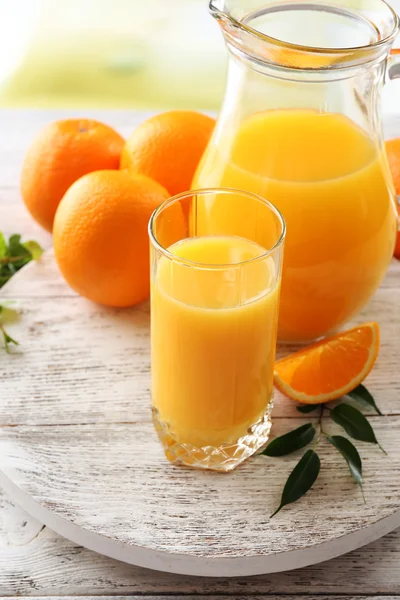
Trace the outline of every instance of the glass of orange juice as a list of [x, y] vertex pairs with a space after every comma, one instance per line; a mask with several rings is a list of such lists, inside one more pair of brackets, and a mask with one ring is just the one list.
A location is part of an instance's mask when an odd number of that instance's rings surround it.
[[[151, 248], [151, 333], [152, 355], [152, 403], [154, 424], [167, 458], [173, 463], [205, 469], [229, 471], [267, 444], [271, 423], [272, 392], [285, 226], [282, 216], [272, 204], [257, 195], [232, 189], [208, 189], [188, 192], [169, 199], [154, 212], [149, 225]], [[219, 211], [223, 203], [229, 213], [234, 202], [246, 201], [246, 215], [241, 228], [231, 228], [231, 221], [213, 220], [205, 236], [197, 234], [197, 214], [204, 216], [207, 207], [212, 207], [217, 199]]]

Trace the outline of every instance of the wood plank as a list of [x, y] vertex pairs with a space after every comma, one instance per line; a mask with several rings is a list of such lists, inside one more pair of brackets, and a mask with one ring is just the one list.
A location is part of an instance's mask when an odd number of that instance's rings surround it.
[[52, 243], [51, 235], [40, 227], [32, 218], [23, 204], [19, 190], [15, 187], [7, 188], [1, 187], [1, 167], [0, 169], [0, 231], [7, 237], [15, 233], [19, 233], [24, 240], [32, 239], [36, 240], [46, 249], [50, 248]]
[[[0, 297], [15, 301], [14, 306], [21, 314], [20, 320], [8, 327], [8, 332], [22, 344], [13, 355], [0, 354], [0, 364], [8, 376], [0, 381], [0, 425], [67, 424], [110, 422], [149, 421], [150, 393], [149, 319], [147, 305], [134, 309], [120, 310], [101, 307], [77, 296], [61, 279], [50, 251], [37, 263], [32, 263], [18, 273], [1, 291]], [[370, 305], [357, 320], [361, 322], [377, 315], [382, 329], [382, 346], [378, 362], [367, 380], [367, 384], [385, 414], [399, 414], [400, 381], [397, 376], [398, 364], [397, 344], [400, 337], [400, 322], [398, 318], [398, 302], [400, 291], [396, 286], [379, 289]], [[298, 416], [293, 403], [277, 392], [273, 418]], [[392, 265], [392, 286], [400, 277], [400, 262]], [[31, 398], [35, 399], [35, 411], [30, 408]], [[279, 347], [279, 354], [284, 354], [289, 348]]]
[[[0, 292], [1, 298], [11, 298], [17, 300], [23, 298], [46, 298], [56, 296], [75, 296], [76, 294], [66, 285], [59, 272], [54, 257], [53, 251], [49, 250], [42, 257], [36, 266], [36, 272], [34, 277], [26, 277], [26, 270], [30, 268], [27, 266], [25, 270], [21, 269]], [[400, 261], [393, 261], [379, 290], [387, 289], [391, 289], [395, 290], [394, 294], [400, 294]], [[49, 247], [51, 243], [51, 238], [50, 234], [41, 232], [34, 233], [34, 229], [30, 228], [30, 236], [42, 243], [45, 248]], [[16, 226], [9, 227], [8, 233], [13, 233], [22, 231], [28, 231], [27, 227], [20, 227]], [[376, 303], [372, 300], [370, 306], [365, 309], [366, 313], [373, 311]], [[25, 278], [22, 286], [19, 281], [20, 277]], [[389, 318], [393, 318], [393, 312], [390, 312]], [[24, 219], [21, 218], [20, 226]], [[383, 294], [378, 297], [378, 302]], [[0, 203], [1, 201], [1, 189], [0, 191]], [[383, 315], [384, 319], [387, 315]]]
[[[65, 283], [60, 275], [56, 264], [53, 258], [53, 251], [49, 250], [41, 259], [37, 264], [38, 271], [35, 277], [26, 277], [26, 270], [29, 266], [18, 272], [0, 292], [2, 297], [7, 297], [16, 299], [29, 297], [36, 298], [42, 298], [55, 295], [59, 296], [66, 295], [64, 296], [74, 295]], [[12, 224], [8, 224], [8, 230], [3, 229], [8, 235], [12, 233], [24, 231], [29, 231], [29, 236], [41, 242], [45, 248], [49, 248], [51, 244], [51, 237], [49, 233], [44, 232], [37, 226], [28, 228], [28, 224], [30, 220], [29, 214], [24, 216], [25, 210], [20, 206], [20, 212], [13, 211], [13, 215], [22, 213], [19, 221]], [[393, 260], [379, 290], [392, 289], [400, 295], [400, 261]], [[24, 279], [23, 287], [19, 285], [19, 278], [23, 273]], [[368, 306], [364, 312], [371, 312]], [[0, 202], [3, 193], [0, 189]], [[374, 304], [372, 304], [372, 310], [374, 310]]]
[[[137, 600], [144, 596], [138, 595], [118, 596], [102, 595], [100, 596], [52, 596], [48, 597], [38, 596], [31, 597], [31, 600], [44, 600], [45, 597], [49, 600], [55, 599], [60, 600], [69, 600], [83, 598], [87, 600], [108, 600], [112, 598], [115, 600]], [[271, 600], [317, 600], [327, 600], [333, 596], [325, 595], [286, 595], [264, 594], [257, 597], [264, 598]], [[244, 600], [250, 596], [243, 595], [235, 595], [233, 596], [225, 594], [226, 595], [206, 595], [211, 600], [225, 600], [234, 598], [237, 600]], [[177, 600], [183, 598], [190, 600], [195, 600], [199, 595], [168, 595], [168, 599]], [[346, 598], [346, 600], [362, 600], [367, 596], [347, 596], [341, 595], [334, 598], [340, 600]], [[368, 597], [375, 600], [396, 599], [399, 597], [394, 595], [386, 596], [373, 595]], [[151, 600], [158, 600], [166, 597], [163, 595], [151, 595], [145, 597]], [[0, 600], [4, 600], [5, 596], [0, 596]], [[21, 600], [21, 597], [13, 597], [16, 599]], [[9, 600], [13, 598], [8, 597]]]
[[[96, 536], [94, 543], [87, 539], [93, 549], [103, 538], [130, 547], [138, 547], [165, 554], [165, 560], [184, 554], [195, 562], [206, 554], [224, 568], [222, 558], [262, 556], [280, 554], [283, 561], [285, 553], [320, 544], [319, 557], [326, 542], [340, 538], [342, 552], [345, 547], [345, 536], [380, 521], [397, 510], [399, 499], [398, 482], [392, 475], [400, 470], [396, 432], [400, 426], [400, 418], [386, 417], [375, 421], [376, 434], [390, 455], [384, 456], [377, 448], [357, 443], [365, 462], [365, 492], [368, 504], [363, 505], [358, 487], [352, 482], [342, 458], [322, 439], [318, 450], [323, 460], [323, 468], [319, 479], [306, 501], [293, 505], [270, 521], [269, 516], [278, 502], [284, 481], [298, 459], [296, 455], [272, 460], [261, 456], [253, 458], [228, 478], [216, 474], [195, 472], [170, 466], [163, 458], [160, 446], [155, 442], [151, 424], [39, 427], [15, 427], [2, 429], [0, 444], [1, 469], [10, 479], [46, 511]], [[286, 430], [289, 424], [282, 419], [276, 423], [276, 433]], [[337, 425], [326, 426], [329, 433], [338, 432]]]
[[112, 560], [79, 547], [55, 534], [48, 529], [41, 530], [41, 525], [21, 510], [13, 506], [0, 490], [0, 595], [6, 597], [15, 596], [48, 597], [121, 594], [126, 595], [195, 595], [225, 594], [234, 595], [289, 595], [294, 593], [298, 596], [309, 594], [351, 596], [400, 595], [400, 531], [394, 532], [366, 547], [328, 562], [292, 572], [227, 580], [178, 576], [142, 569]]

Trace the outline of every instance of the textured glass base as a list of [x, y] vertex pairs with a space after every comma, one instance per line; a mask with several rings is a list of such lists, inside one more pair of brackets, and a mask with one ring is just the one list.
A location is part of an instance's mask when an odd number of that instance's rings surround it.
[[195, 468], [213, 470], [223, 472], [231, 471], [248, 458], [261, 449], [267, 444], [272, 423], [271, 419], [272, 401], [262, 417], [248, 429], [247, 434], [241, 437], [234, 443], [223, 444], [217, 447], [213, 446], [205, 446], [199, 447], [185, 443], [180, 443], [170, 428], [169, 424], [160, 420], [157, 409], [153, 408], [153, 419], [154, 425], [168, 460], [176, 465], [182, 465]]

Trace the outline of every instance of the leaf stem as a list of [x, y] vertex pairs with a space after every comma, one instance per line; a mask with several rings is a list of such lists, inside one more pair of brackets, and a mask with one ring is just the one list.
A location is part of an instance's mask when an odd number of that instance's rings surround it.
[[321, 434], [325, 434], [325, 431], [324, 433], [322, 422], [325, 408], [327, 408], [328, 411], [330, 409], [323, 404], [321, 406], [319, 419], [320, 433]]
[[377, 443], [377, 444], [381, 451], [387, 456], [388, 454], [388, 452], [383, 448], [379, 442], [378, 440]]
[[366, 497], [365, 498], [364, 488], [362, 484], [361, 486], [359, 486], [362, 496], [364, 504], [365, 505], [367, 504]]
[[19, 345], [19, 342], [12, 338], [6, 331], [3, 324], [0, 323], [0, 331], [2, 335], [4, 344], [4, 348], [7, 354], [11, 353], [10, 352], [9, 344]]
[[0, 263], [4, 265], [6, 265], [10, 263], [18, 262], [19, 261], [28, 259], [29, 261], [29, 257], [25, 256], [13, 256], [11, 257], [4, 257], [0, 259]]
[[320, 412], [317, 424], [318, 428], [318, 435], [316, 439], [313, 448], [314, 452], [315, 451], [323, 434], [326, 435], [323, 429], [322, 421], [325, 407], [326, 406], [322, 405], [320, 407]]

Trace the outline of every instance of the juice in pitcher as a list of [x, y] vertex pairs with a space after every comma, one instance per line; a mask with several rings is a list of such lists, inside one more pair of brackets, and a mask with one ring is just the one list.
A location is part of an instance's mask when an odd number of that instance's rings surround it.
[[[228, 157], [222, 154], [223, 142], [209, 148], [193, 184], [195, 188], [208, 187], [212, 184], [247, 190], [265, 196], [279, 208], [288, 224], [283, 271], [279, 328], [279, 338], [288, 341], [312, 340], [332, 331], [359, 311], [382, 280], [392, 255], [397, 223], [392, 189], [388, 184], [385, 158], [365, 132], [343, 115], [305, 110], [286, 109], [261, 112], [244, 119], [231, 145]], [[204, 220], [198, 214], [198, 225], [203, 234], [214, 221], [230, 221], [238, 226], [246, 217], [246, 204], [235, 200], [229, 213], [216, 202], [205, 209]]]
[[[307, 342], [331, 333], [357, 314], [368, 301], [383, 278], [393, 253], [397, 223], [394, 190], [384, 151], [380, 111], [381, 92], [385, 79], [400, 76], [400, 55], [391, 55], [392, 45], [399, 29], [399, 17], [384, 0], [311, 0], [304, 2], [265, 0], [210, 0], [210, 10], [220, 26], [229, 54], [226, 91], [214, 132], [193, 181], [193, 189], [221, 186], [257, 193], [277, 206], [287, 223], [278, 335], [279, 339], [292, 342]], [[198, 232], [205, 235], [219, 223], [233, 230], [247, 221], [247, 204], [238, 196], [229, 208], [223, 203], [211, 200], [196, 213]], [[258, 234], [264, 234], [269, 225], [260, 221]]]

